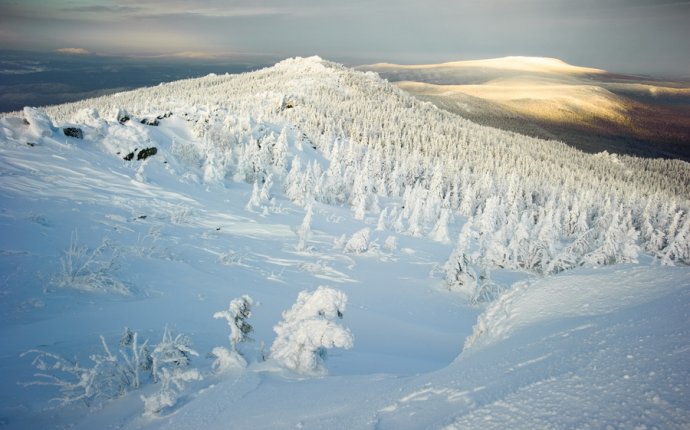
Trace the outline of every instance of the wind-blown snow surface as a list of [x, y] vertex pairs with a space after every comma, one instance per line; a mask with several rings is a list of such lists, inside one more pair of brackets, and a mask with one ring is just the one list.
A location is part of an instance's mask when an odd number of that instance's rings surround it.
[[[372, 98], [387, 106], [402, 106], [399, 121], [409, 126], [417, 124], [409, 112], [419, 112], [465, 130], [466, 139], [498, 155], [553, 144], [575, 160], [575, 170], [590, 165], [622, 170], [614, 181], [637, 190], [627, 201], [634, 207], [640, 189], [677, 199], [674, 208], [686, 208], [683, 184], [671, 188], [652, 162], [638, 171], [634, 159], [605, 156], [587, 158], [558, 144], [517, 137], [478, 127], [417, 102], [369, 74], [358, 74], [315, 58], [285, 61], [272, 69], [239, 77], [215, 76], [47, 109], [48, 114], [32, 109], [0, 119], [0, 274], [2, 292], [0, 424], [8, 428], [209, 428], [603, 428], [683, 428], [690, 425], [690, 273], [686, 267], [668, 267], [643, 254], [637, 263], [599, 267], [582, 267], [541, 278], [526, 270], [495, 270], [494, 280], [509, 289], [484, 310], [466, 305], [466, 297], [446, 289], [440, 274], [465, 217], [482, 214], [456, 212], [449, 225], [438, 225], [443, 205], [427, 204], [428, 215], [385, 216], [409, 200], [396, 192], [357, 195], [349, 189], [323, 191], [336, 181], [303, 183], [287, 170], [297, 156], [305, 171], [327, 170], [340, 156], [358, 166], [367, 148], [349, 145], [336, 149], [332, 142], [357, 140], [355, 117], [328, 117], [341, 105], [385, 123], [391, 122], [372, 106], [347, 104]], [[80, 403], [60, 407], [49, 400], [59, 395], [53, 387], [20, 385], [35, 380], [35, 370], [23, 352], [36, 349], [89, 363], [88, 355], [100, 352], [99, 334], [114, 348], [124, 327], [130, 327], [153, 344], [161, 338], [166, 323], [190, 337], [199, 356], [191, 359], [205, 379], [187, 384], [175, 405], [155, 417], [145, 417], [140, 395], [151, 395], [158, 387], [153, 383], [88, 408]], [[274, 328], [302, 290], [314, 291], [323, 284], [347, 294], [347, 309], [341, 322], [354, 336], [354, 348], [330, 351], [324, 377], [306, 377], [263, 359], [275, 337]], [[215, 375], [208, 354], [215, 346], [228, 346], [228, 325], [212, 316], [244, 293], [252, 296], [253, 343], [242, 346], [249, 367]], [[87, 247], [92, 258], [90, 277], [65, 277], [63, 266], [71, 243], [73, 250]], [[313, 97], [326, 91], [337, 107], [321, 106], [325, 116], [312, 117]], [[65, 136], [62, 127], [80, 127], [84, 139]], [[137, 161], [142, 148], [157, 148], [157, 154]], [[537, 166], [547, 165], [553, 154], [545, 149]], [[143, 125], [138, 120], [160, 117], [158, 126]], [[465, 157], [481, 166], [474, 148]], [[262, 161], [261, 149], [272, 148], [271, 158]], [[496, 182], [501, 184], [500, 167], [493, 166]], [[664, 162], [675, 172], [687, 166]], [[329, 131], [322, 135], [314, 121]]]

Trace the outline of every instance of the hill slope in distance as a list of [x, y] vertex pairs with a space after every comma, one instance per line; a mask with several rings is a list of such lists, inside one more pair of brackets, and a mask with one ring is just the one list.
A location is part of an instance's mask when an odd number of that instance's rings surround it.
[[360, 67], [360, 69], [375, 71], [411, 94], [478, 123], [548, 139], [557, 139], [587, 152], [607, 151], [641, 156], [690, 159], [690, 83], [610, 73], [600, 69], [575, 66], [553, 58], [531, 57], [506, 57], [504, 58], [421, 65], [400, 65], [383, 63]]

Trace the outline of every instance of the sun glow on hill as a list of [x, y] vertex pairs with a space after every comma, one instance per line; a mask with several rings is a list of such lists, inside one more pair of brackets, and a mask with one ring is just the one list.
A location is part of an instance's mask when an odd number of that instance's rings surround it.
[[459, 69], [481, 68], [531, 72], [567, 74], [575, 75], [594, 74], [603, 74], [607, 72], [601, 69], [585, 67], [571, 65], [557, 58], [541, 57], [515, 56], [509, 56], [500, 58], [479, 60], [469, 60], [436, 64], [420, 65], [399, 65], [387, 63], [380, 63], [370, 66], [374, 68], [426, 69], [452, 68]]
[[552, 82], [524, 77], [494, 80], [482, 85], [438, 85], [416, 82], [404, 81], [398, 83], [399, 87], [413, 94], [430, 95], [440, 95], [451, 97], [464, 94], [493, 102], [508, 110], [530, 117], [553, 122], [574, 124], [587, 122], [597, 118], [624, 125], [629, 121], [625, 114], [626, 108], [624, 100], [609, 91], [594, 85], [580, 85]]

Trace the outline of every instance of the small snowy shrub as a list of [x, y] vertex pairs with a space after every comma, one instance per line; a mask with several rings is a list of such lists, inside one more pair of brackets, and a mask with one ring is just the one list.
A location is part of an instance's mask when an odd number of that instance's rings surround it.
[[214, 359], [212, 366], [214, 373], [223, 373], [235, 369], [243, 369], [247, 366], [247, 362], [242, 355], [234, 349], [222, 347], [214, 347], [209, 355]]
[[176, 334], [174, 337], [172, 332], [166, 326], [161, 342], [157, 344], [151, 356], [151, 366], [153, 382], [160, 382], [162, 373], [166, 369], [177, 369], [186, 367], [190, 364], [192, 356], [198, 356], [198, 353], [191, 348], [191, 340], [188, 336], [181, 334]]
[[137, 333], [126, 329], [120, 342], [121, 348], [118, 355], [112, 353], [103, 336], [100, 337], [103, 353], [92, 354], [89, 358], [92, 363], [92, 367], [85, 367], [79, 364], [76, 360], [72, 361], [55, 354], [39, 350], [31, 350], [23, 353], [22, 357], [29, 354], [35, 354], [32, 364], [40, 371], [34, 375], [37, 380], [23, 384], [27, 386], [36, 385], [56, 386], [61, 395], [51, 400], [63, 405], [81, 401], [87, 406], [124, 395], [129, 389], [138, 389], [142, 382], [141, 374], [151, 370], [151, 358], [148, 352], [147, 342], [139, 344]]
[[325, 374], [326, 370], [323, 363], [329, 348], [343, 348], [348, 349], [352, 347], [354, 339], [350, 331], [339, 324], [337, 320], [342, 318], [346, 307], [347, 297], [343, 292], [321, 286], [311, 293], [304, 291], [300, 292], [296, 302], [291, 309], [283, 313], [283, 320], [273, 328], [278, 335], [271, 348], [271, 356], [286, 367], [300, 373], [311, 374]]
[[196, 369], [188, 369], [192, 356], [198, 356], [197, 352], [191, 349], [191, 341], [188, 336], [181, 334], [174, 335], [166, 326], [161, 342], [155, 348], [151, 356], [153, 382], [160, 383], [160, 390], [148, 396], [140, 395], [141, 399], [144, 403], [144, 416], [155, 416], [163, 410], [175, 405], [180, 393], [184, 388], [186, 382], [202, 379], [200, 372]]
[[90, 292], [102, 292], [128, 295], [132, 292], [125, 284], [116, 279], [112, 274], [116, 267], [115, 261], [118, 254], [112, 244], [105, 238], [97, 248], [91, 250], [86, 246], [79, 243], [78, 235], [75, 231], [72, 235], [69, 247], [63, 253], [61, 260], [61, 270], [53, 280], [54, 284], [60, 288], [67, 288]]
[[199, 151], [195, 145], [188, 143], [173, 139], [171, 147], [171, 152], [182, 164], [193, 167], [202, 167], [203, 159]]
[[172, 224], [178, 225], [187, 223], [191, 220], [193, 216], [193, 212], [191, 208], [183, 205], [179, 205], [170, 211], [170, 220]]
[[161, 387], [159, 391], [149, 396], [139, 396], [144, 403], [144, 416], [155, 416], [165, 409], [174, 406], [177, 402], [180, 393], [184, 388], [186, 382], [194, 381], [202, 379], [200, 372], [196, 369], [166, 368], [162, 368], [160, 375], [159, 375]]
[[223, 265], [230, 266], [239, 265], [243, 265], [242, 260], [245, 256], [232, 250], [229, 250], [219, 256], [219, 263]]
[[398, 244], [397, 239], [397, 237], [392, 235], [387, 237], [384, 243], [384, 248], [389, 250], [393, 250], [397, 249]]
[[369, 243], [370, 228], [365, 228], [360, 230], [353, 234], [351, 238], [346, 242], [344, 248], [344, 252], [349, 253], [355, 253], [359, 254], [368, 251], [370, 242]]
[[498, 297], [505, 289], [505, 288], [491, 280], [488, 270], [484, 269], [480, 273], [479, 277], [472, 295], [469, 300], [471, 304], [478, 305], [491, 302], [498, 298]]
[[253, 331], [253, 327], [247, 321], [251, 315], [251, 308], [253, 301], [251, 297], [247, 295], [242, 296], [231, 301], [227, 310], [217, 312], [212, 316], [217, 319], [225, 319], [231, 331], [229, 338], [230, 348], [220, 347], [214, 348], [211, 353], [216, 359], [213, 364], [214, 371], [219, 372], [223, 372], [232, 369], [246, 367], [246, 361], [237, 350], [238, 343], [250, 341], [249, 334]]
[[180, 391], [184, 388], [184, 383], [193, 380], [200, 380], [201, 376], [197, 369], [188, 368], [192, 356], [198, 355], [190, 346], [191, 342], [188, 337], [180, 334], [175, 335], [166, 327], [162, 340], [151, 353], [147, 341], [140, 342], [138, 333], [126, 328], [119, 342], [120, 348], [116, 353], [112, 353], [103, 336], [100, 336], [103, 352], [90, 355], [91, 367], [81, 366], [76, 360], [68, 360], [56, 354], [39, 350], [30, 350], [21, 355], [35, 354], [32, 364], [40, 371], [34, 375], [37, 380], [22, 385], [45, 385], [58, 387], [60, 395], [52, 400], [62, 405], [81, 402], [88, 406], [125, 395], [128, 391], [137, 389], [148, 382], [158, 382], [162, 385], [159, 391], [149, 396], [141, 396], [145, 406], [145, 415], [152, 415], [175, 404]]

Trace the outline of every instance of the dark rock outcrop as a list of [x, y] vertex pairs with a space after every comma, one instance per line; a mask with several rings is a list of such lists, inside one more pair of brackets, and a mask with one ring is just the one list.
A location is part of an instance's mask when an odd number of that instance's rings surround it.
[[150, 126], [158, 126], [159, 124], [159, 119], [157, 118], [145, 118], [140, 121], [141, 125], [142, 124]]
[[147, 158], [156, 154], [157, 152], [157, 148], [155, 147], [149, 147], [151, 148], [146, 148], [141, 150], [137, 155], [137, 160], [143, 160]]
[[65, 136], [79, 139], [83, 139], [83, 132], [80, 128], [74, 127], [67, 127], [62, 129]]

